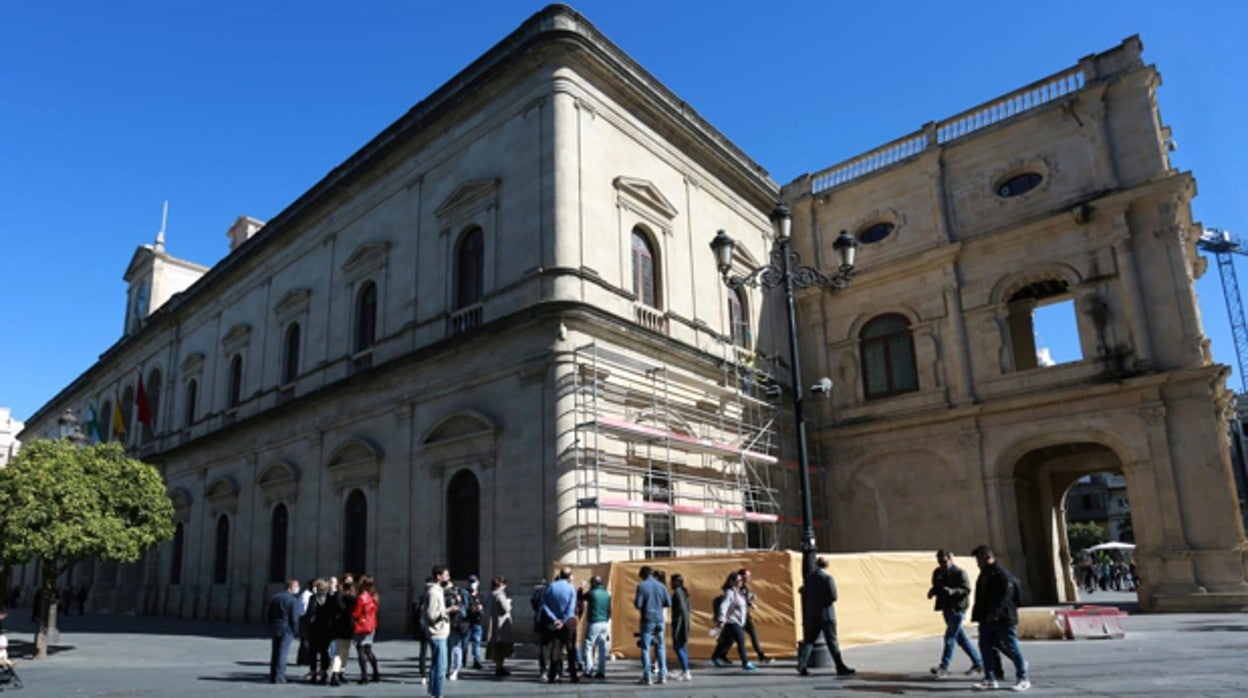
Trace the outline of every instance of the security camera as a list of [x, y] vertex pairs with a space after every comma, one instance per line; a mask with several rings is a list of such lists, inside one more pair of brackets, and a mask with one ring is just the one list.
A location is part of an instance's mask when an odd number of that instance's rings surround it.
[[813, 394], [828, 394], [832, 391], [833, 384], [830, 378], [825, 377], [810, 387]]

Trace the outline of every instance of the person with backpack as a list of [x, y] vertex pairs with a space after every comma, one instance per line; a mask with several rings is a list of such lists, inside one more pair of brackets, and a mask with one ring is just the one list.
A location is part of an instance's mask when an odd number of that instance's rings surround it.
[[971, 552], [976, 558], [980, 571], [976, 584], [972, 620], [979, 624], [979, 647], [984, 667], [984, 680], [973, 687], [980, 690], [993, 690], [998, 688], [997, 678], [1003, 678], [1003, 667], [998, 651], [1004, 651], [1014, 664], [1017, 680], [1012, 690], [1024, 691], [1030, 688], [1028, 666], [1017, 638], [1018, 609], [1021, 599], [1018, 580], [996, 560], [994, 551], [986, 545], [980, 545]]

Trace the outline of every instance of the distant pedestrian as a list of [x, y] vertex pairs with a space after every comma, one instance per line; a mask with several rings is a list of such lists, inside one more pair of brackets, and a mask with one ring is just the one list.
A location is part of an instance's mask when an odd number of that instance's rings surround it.
[[557, 682], [561, 673], [561, 660], [566, 657], [571, 682], [579, 683], [576, 661], [576, 590], [572, 583], [573, 573], [571, 567], [563, 567], [555, 581], [548, 585], [543, 596], [541, 610], [546, 626], [550, 629], [551, 645], [551, 653], [547, 675], [548, 682], [553, 683]]
[[500, 678], [508, 676], [510, 672], [504, 666], [505, 660], [513, 656], [515, 644], [512, 616], [512, 602], [506, 593], [507, 581], [505, 577], [499, 576], [493, 578], [488, 613], [489, 617], [487, 657], [495, 662], [495, 676]]
[[422, 684], [426, 684], [428, 680], [427, 665], [430, 643], [428, 622], [426, 616], [427, 603], [430, 589], [437, 585], [433, 577], [427, 577], [424, 586], [412, 604], [413, 624], [413, 637], [420, 645], [418, 660], [418, 671]]
[[349, 662], [350, 650], [354, 638], [353, 613], [357, 599], [353, 577], [349, 574], [345, 574], [340, 584], [336, 578], [331, 578], [331, 597], [336, 609], [333, 637], [333, 653], [329, 685], [337, 686], [346, 681], [345, 672]]
[[550, 655], [551, 636], [543, 615], [541, 611], [542, 602], [548, 583], [547, 578], [542, 578], [534, 588], [530, 598], [530, 603], [534, 616], [534, 632], [538, 639], [538, 651], [539, 677], [546, 676], [547, 665]]
[[465, 614], [466, 598], [465, 591], [449, 582], [444, 588], [445, 605], [449, 621], [449, 634], [447, 642], [449, 657], [447, 679], [451, 681], [458, 680], [460, 671], [464, 663], [464, 649], [467, 643], [469, 628], [469, 624]]
[[997, 679], [1003, 678], [1004, 670], [998, 651], [1004, 651], [1010, 658], [1015, 668], [1017, 681], [1013, 689], [1017, 691], [1026, 691], [1030, 686], [1027, 663], [1018, 642], [1017, 631], [1018, 616], [1017, 611], [1021, 598], [1018, 581], [998, 563], [992, 548], [982, 545], [973, 550], [980, 570], [975, 587], [975, 596], [971, 619], [979, 624], [979, 645], [984, 667], [984, 679], [974, 687], [981, 690], [992, 690], [998, 687]]
[[972, 666], [965, 674], [970, 675], [983, 672], [981, 657], [967, 635], [963, 627], [965, 613], [969, 606], [970, 586], [966, 572], [954, 564], [951, 553], [944, 548], [936, 553], [937, 565], [931, 576], [931, 586], [927, 594], [927, 599], [934, 599], [935, 610], [941, 612], [945, 625], [942, 654], [938, 665], [931, 668], [931, 673], [939, 678], [949, 675], [949, 667], [953, 657], [955, 644], [963, 649], [972, 662]]
[[838, 596], [835, 580], [828, 571], [829, 562], [825, 556], [817, 556], [816, 569], [807, 576], [800, 591], [802, 599], [803, 641], [799, 647], [798, 671], [801, 676], [808, 675], [808, 665], [811, 652], [821, 632], [836, 668], [837, 676], [847, 676], [855, 674], [856, 670], [847, 666], [843, 660], [838, 643], [835, 607]]
[[312, 594], [308, 602], [307, 611], [301, 620], [300, 627], [306, 638], [310, 649], [310, 681], [316, 684], [327, 684], [330, 676], [330, 662], [329, 647], [334, 635], [338, 612], [337, 606], [332, 602], [329, 596], [330, 585], [325, 579], [317, 579], [312, 582]]
[[691, 676], [687, 645], [689, 640], [691, 616], [691, 602], [683, 581], [683, 575], [676, 573], [671, 576], [671, 631], [673, 647], [681, 667], [681, 672], [676, 676], [676, 680], [683, 681], [691, 681]]
[[450, 631], [448, 614], [445, 601], [446, 597], [445, 588], [450, 582], [450, 572], [444, 565], [439, 564], [433, 566], [431, 575], [435, 582], [428, 587], [427, 597], [424, 605], [431, 650], [431, 665], [427, 693], [435, 698], [442, 698], [444, 681], [447, 669], [447, 639]]
[[595, 575], [590, 581], [590, 586], [585, 595], [586, 614], [588, 626], [585, 636], [583, 656], [588, 669], [587, 676], [591, 678], [605, 679], [606, 662], [610, 647], [611, 596], [600, 576]]
[[[720, 637], [727, 635], [729, 639], [729, 648], [733, 642], [737, 645], [743, 670], [752, 672], [757, 670], [757, 666], [748, 660], [745, 644], [744, 625], [748, 609], [748, 602], [742, 589], [743, 581], [739, 572], [732, 572], [728, 576], [722, 588], [723, 596], [716, 614], [717, 627]], [[712, 657], [715, 666], [726, 666], [729, 662], [724, 658]]]
[[290, 579], [287, 587], [273, 596], [268, 606], [267, 617], [272, 642], [269, 675], [269, 683], [282, 684], [287, 683], [286, 670], [289, 650], [294, 635], [298, 632], [299, 624], [297, 596], [300, 590], [299, 580]]
[[[671, 599], [664, 585], [652, 576], [652, 569], [648, 566], [642, 566], [639, 571], [640, 582], [636, 589], [634, 605], [640, 612], [640, 627], [639, 642], [641, 653], [643, 674], [639, 682], [644, 685], [649, 685], [657, 679], [657, 683], [662, 684], [667, 680], [667, 662], [665, 644], [665, 609], [671, 606]], [[652, 647], [656, 650], [658, 667], [653, 670], [650, 653]]]
[[368, 671], [371, 666], [371, 679], [374, 683], [380, 681], [377, 659], [373, 651], [374, 635], [376, 629], [380, 598], [376, 588], [375, 579], [369, 575], [362, 575], [360, 581], [360, 591], [352, 613], [353, 639], [357, 652], [357, 658], [360, 668], [359, 684], [366, 684], [370, 681]]
[[484, 635], [484, 624], [486, 620], [484, 613], [485, 600], [481, 592], [479, 579], [477, 575], [473, 574], [468, 577], [468, 586], [464, 593], [465, 613], [468, 627], [465, 639], [464, 655], [466, 664], [467, 657], [471, 654], [473, 670], [482, 670], [482, 647]]

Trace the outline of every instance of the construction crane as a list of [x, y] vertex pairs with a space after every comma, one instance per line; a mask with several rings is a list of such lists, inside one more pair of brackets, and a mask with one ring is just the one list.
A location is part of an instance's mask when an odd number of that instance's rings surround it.
[[1214, 228], [1208, 228], [1203, 231], [1197, 243], [1199, 249], [1213, 254], [1217, 262], [1226, 305], [1230, 322], [1241, 383], [1241, 394], [1248, 392], [1248, 326], [1246, 322], [1235, 269], [1232, 254], [1236, 254], [1248, 256], [1240, 240], [1225, 230]]

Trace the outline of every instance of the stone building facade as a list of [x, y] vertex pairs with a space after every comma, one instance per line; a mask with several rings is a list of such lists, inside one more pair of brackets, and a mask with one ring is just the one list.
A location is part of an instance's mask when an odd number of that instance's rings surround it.
[[[1190, 281], [1203, 270], [1191, 239], [1192, 178], [1168, 168], [1153, 93], [1157, 73], [1140, 64], [1138, 40], [1080, 63], [1054, 99], [1003, 106], [988, 126], [972, 114], [939, 123], [859, 160], [783, 187], [570, 8], [554, 5], [537, 14], [266, 223], [243, 217], [231, 228], [232, 254], [130, 327], [127, 335], [30, 419], [25, 436], [54, 435], [56, 414], [121, 407], [132, 449], [164, 472], [177, 516], [176, 538], [130, 568], [91, 564], [76, 571], [98, 607], [253, 622], [280, 579], [369, 570], [396, 605], [420, 589], [431, 564], [445, 560], [456, 576], [505, 574], [520, 585], [538, 579], [559, 559], [581, 562], [796, 545], [797, 477], [773, 401], [782, 338], [766, 296], [724, 287], [707, 244], [719, 228], [736, 237], [739, 271], [767, 260], [770, 210], [780, 196], [794, 206], [795, 243], [804, 257], [826, 265], [833, 232], [849, 227], [864, 242], [855, 284], [836, 296], [804, 295], [800, 307], [806, 375], [831, 375], [837, 386], [814, 427], [821, 548], [835, 551], [996, 545], [1039, 600], [1067, 595], [1057, 505], [1065, 488], [1087, 468], [1123, 471], [1129, 483], [1150, 609], [1239, 604], [1245, 597], [1241, 528], [1227, 485], [1223, 368], [1210, 363]], [[1041, 369], [1026, 330], [1030, 309], [1058, 297], [1075, 301], [1084, 360]], [[150, 268], [142, 247], [126, 276], [132, 292]], [[140, 375], [153, 420], [137, 422]], [[402, 629], [406, 613], [383, 614], [383, 627]], [[1006, 184], [1030, 191], [999, 196]]]

